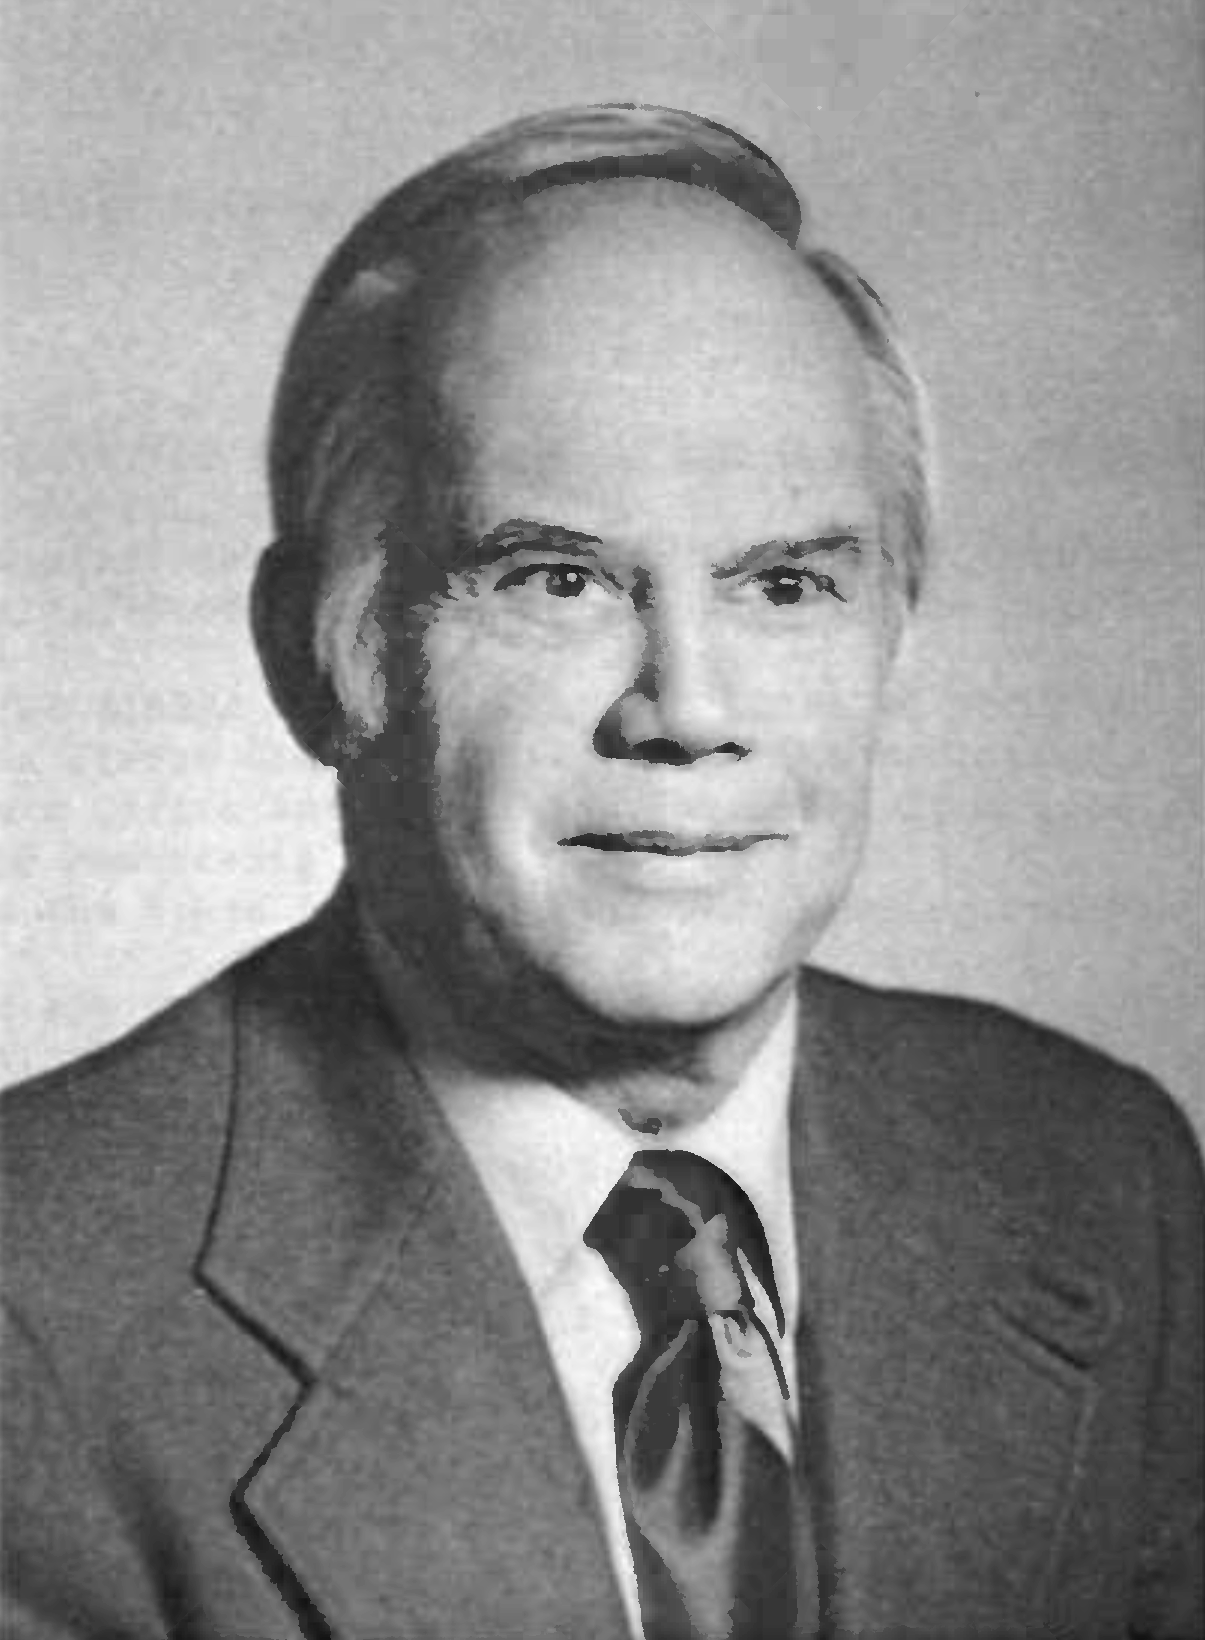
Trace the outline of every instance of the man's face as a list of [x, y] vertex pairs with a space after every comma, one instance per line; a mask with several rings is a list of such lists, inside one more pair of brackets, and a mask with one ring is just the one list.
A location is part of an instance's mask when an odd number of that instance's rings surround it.
[[447, 913], [482, 925], [597, 1013], [618, 1021], [692, 1025], [720, 1019], [754, 999], [807, 953], [845, 895], [864, 845], [871, 760], [896, 603], [881, 554], [860, 350], [840, 311], [767, 229], [698, 191], [669, 184], [653, 197], [623, 184], [596, 189], [570, 225], [493, 283], [478, 300], [440, 385], [465, 435], [458, 529], [439, 548], [454, 561], [449, 597], [437, 600], [425, 637], [427, 697], [436, 727], [434, 828], [456, 900]]

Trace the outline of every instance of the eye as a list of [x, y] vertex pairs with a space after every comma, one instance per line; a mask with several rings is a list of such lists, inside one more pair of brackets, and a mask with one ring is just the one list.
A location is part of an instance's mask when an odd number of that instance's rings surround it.
[[775, 607], [816, 601], [821, 594], [827, 594], [843, 603], [847, 601], [838, 589], [835, 580], [830, 575], [801, 566], [777, 566], [752, 577], [764, 587], [769, 602]]
[[498, 592], [526, 584], [537, 576], [544, 576], [544, 590], [549, 596], [565, 599], [576, 599], [596, 578], [592, 571], [579, 565], [571, 564], [544, 564], [524, 566], [507, 573], [496, 583], [494, 590]]

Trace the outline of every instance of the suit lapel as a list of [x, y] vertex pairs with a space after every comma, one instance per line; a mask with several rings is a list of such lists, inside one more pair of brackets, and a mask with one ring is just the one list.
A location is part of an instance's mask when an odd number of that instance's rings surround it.
[[[297, 1398], [280, 1423], [269, 1424], [231, 1503], [241, 1531], [309, 1635], [449, 1637], [478, 1633], [614, 1637], [626, 1629], [590, 1487], [527, 1289], [475, 1174], [426, 1094], [413, 1083], [362, 959], [345, 895], [316, 920], [243, 968], [239, 992], [238, 1071], [228, 1161], [199, 1275], [215, 1300], [263, 1346], [265, 1382], [294, 1378]], [[1092, 1363], [1107, 1341], [1114, 1313], [1107, 1284], [1074, 1266], [1034, 1216], [1011, 1205], [932, 1117], [925, 1090], [888, 1061], [876, 1006], [836, 980], [804, 972], [792, 1134], [802, 1291], [800, 1352], [808, 1488], [827, 1623], [857, 1632], [905, 1622], [927, 1634], [1019, 1632], [1037, 1623], [1093, 1409]]]
[[489, 1633], [613, 1637], [625, 1630], [588, 1473], [575, 1441], [528, 1291], [476, 1175], [427, 1095], [412, 1079], [363, 966], [345, 907], [337, 905], [300, 937], [281, 944], [247, 974], [240, 1001], [238, 1091], [229, 1162], [201, 1275], [215, 1297], [297, 1374], [298, 1399], [281, 1426], [264, 1430], [264, 1447], [236, 1490], [232, 1508], [249, 1545], [312, 1634], [449, 1637]]
[[804, 1447], [824, 1613], [836, 1627], [875, 1633], [901, 1621], [928, 1635], [1028, 1633], [1041, 1619], [1046, 1589], [1094, 1405], [1094, 1385], [1086, 1369], [1107, 1340], [1113, 1317], [1107, 1286], [1066, 1263], [1032, 1218], [1001, 1199], [989, 1173], [977, 1171], [926, 1113], [924, 1090], [909, 1086], [873, 1047], [873, 1022], [858, 993], [821, 974], [803, 975], [793, 1145], [802, 1293], [799, 1345], [806, 1432]]

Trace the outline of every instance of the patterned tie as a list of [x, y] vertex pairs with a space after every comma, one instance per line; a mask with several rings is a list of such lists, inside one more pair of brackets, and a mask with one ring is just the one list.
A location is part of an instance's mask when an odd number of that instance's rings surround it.
[[787, 1388], [775, 1340], [756, 1306], [746, 1271], [751, 1269], [772, 1304], [780, 1335], [784, 1325], [764, 1230], [748, 1197], [727, 1173], [687, 1151], [638, 1151], [584, 1234], [585, 1243], [600, 1253], [630, 1297], [642, 1335], [639, 1350], [614, 1387], [619, 1486], [636, 1570], [645, 1640], [787, 1640], [798, 1632], [791, 1467], [763, 1429], [736, 1409], [767, 1400], [780, 1421]]

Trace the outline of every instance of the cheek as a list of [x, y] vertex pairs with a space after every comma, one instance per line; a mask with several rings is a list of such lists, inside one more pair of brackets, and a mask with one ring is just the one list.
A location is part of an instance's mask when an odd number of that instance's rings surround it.
[[864, 783], [877, 740], [885, 673], [885, 655], [882, 645], [870, 631], [835, 632], [763, 655], [760, 667], [749, 678], [761, 698], [763, 731], [776, 756], [789, 761], [798, 779], [815, 782], [819, 787], [848, 786], [856, 790]]
[[507, 856], [520, 852], [532, 818], [560, 808], [580, 776], [582, 759], [593, 757], [593, 732], [615, 689], [631, 645], [622, 634], [598, 635], [570, 646], [531, 641], [521, 644], [499, 642], [475, 609], [445, 615], [429, 629], [425, 646], [427, 663], [426, 694], [438, 733], [435, 761], [441, 828], [461, 852]]
[[423, 647], [427, 666], [426, 693], [442, 732], [460, 739], [472, 732], [477, 738], [538, 741], [562, 738], [585, 727], [588, 744], [597, 722], [617, 693], [636, 676], [643, 640], [638, 620], [615, 607], [596, 608], [575, 622], [523, 624], [492, 609], [485, 594], [444, 609], [428, 628]]

